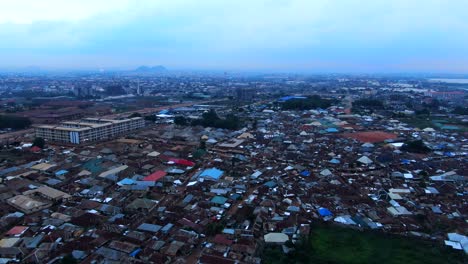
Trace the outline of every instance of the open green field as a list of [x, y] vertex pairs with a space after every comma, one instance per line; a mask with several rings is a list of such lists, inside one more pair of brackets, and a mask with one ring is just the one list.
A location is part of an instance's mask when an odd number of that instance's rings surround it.
[[[468, 126], [464, 123], [460, 122], [462, 121], [455, 119], [443, 118], [423, 117], [415, 116], [413, 117], [399, 118], [400, 121], [408, 124], [415, 127], [422, 129], [429, 127], [431, 127], [437, 130], [451, 130], [455, 132], [464, 132], [468, 131]], [[458, 129], [446, 129], [446, 127], [450, 128], [451, 127], [455, 127]]]
[[313, 226], [309, 239], [304, 241], [298, 245], [293, 253], [283, 254], [279, 248], [267, 248], [263, 257], [264, 263], [327, 263], [360, 264], [364, 263], [395, 264], [406, 263], [404, 264], [457, 263], [468, 263], [468, 259], [464, 252], [454, 250], [437, 242], [424, 241], [420, 239], [390, 235], [372, 231], [359, 231], [347, 228], [332, 226]]

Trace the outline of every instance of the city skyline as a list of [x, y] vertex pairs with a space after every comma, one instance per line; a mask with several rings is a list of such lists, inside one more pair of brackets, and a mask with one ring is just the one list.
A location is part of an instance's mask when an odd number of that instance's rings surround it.
[[465, 1], [355, 1], [300, 1], [296, 0], [274, 1], [168, 1], [128, 1], [124, 0], [108, 1], [24, 1], [0, 1], [0, 36], [3, 40], [0, 44], [1, 69], [11, 69], [36, 66], [46, 69], [132, 69], [142, 65], [164, 65], [170, 69], [295, 71], [328, 72], [411, 72], [468, 73], [468, 36], [462, 33], [468, 29], [468, 22], [462, 18], [468, 5]]

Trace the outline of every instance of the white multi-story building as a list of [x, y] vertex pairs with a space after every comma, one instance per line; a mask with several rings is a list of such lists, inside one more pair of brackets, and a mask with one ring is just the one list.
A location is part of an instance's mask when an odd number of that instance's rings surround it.
[[130, 131], [139, 129], [145, 127], [145, 122], [143, 118], [139, 117], [119, 120], [92, 118], [85, 118], [78, 121], [73, 121], [63, 122], [58, 125], [35, 125], [35, 131], [36, 137], [41, 137], [48, 141], [78, 144], [94, 141], [107, 140], [126, 133]]

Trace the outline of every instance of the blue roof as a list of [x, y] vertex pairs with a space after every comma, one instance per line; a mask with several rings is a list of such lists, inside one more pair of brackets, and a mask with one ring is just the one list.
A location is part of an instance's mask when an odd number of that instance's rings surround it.
[[461, 129], [457, 126], [451, 125], [445, 125], [441, 127], [441, 129], [450, 130], [457, 130]]
[[300, 175], [305, 177], [309, 177], [310, 175], [310, 171], [306, 170], [305, 170], [301, 172]]
[[338, 129], [334, 128], [327, 128], [325, 131], [329, 133], [334, 133], [339, 132]]
[[333, 214], [327, 209], [322, 207], [318, 209], [319, 214], [322, 216], [330, 216]]
[[102, 161], [101, 159], [93, 159], [87, 162], [83, 165], [83, 168], [91, 172], [92, 173], [98, 173], [102, 171], [103, 171], [103, 169], [101, 165]]
[[63, 181], [61, 181], [57, 179], [49, 178], [51, 179], [48, 179], [45, 183], [48, 185], [52, 185], [50, 186], [56, 185], [62, 182]]
[[339, 164], [340, 162], [341, 161], [337, 159], [333, 159], [328, 162], [335, 164]]
[[188, 194], [183, 200], [183, 203], [186, 204], [191, 202], [194, 197], [192, 194]]
[[234, 229], [226, 228], [224, 229], [223, 229], [222, 233], [229, 234], [235, 235], [233, 234], [235, 234], [235, 230]]
[[162, 227], [163, 226], [152, 224], [146, 223], [142, 223], [141, 225], [136, 228], [139, 230], [151, 232], [158, 232]]
[[286, 210], [292, 212], [299, 212], [300, 210], [301, 209], [297, 206], [288, 206]]
[[289, 235], [293, 235], [296, 232], [297, 228], [295, 227], [287, 227], [289, 228], [284, 228], [282, 231], [282, 233]]
[[0, 171], [0, 175], [2, 175], [12, 172], [19, 170], [19, 167], [11, 167]]
[[60, 170], [56, 172], [55, 175], [63, 175], [69, 172], [66, 170]]
[[294, 99], [305, 99], [308, 97], [300, 96], [283, 96], [285, 97], [281, 97], [281, 98], [277, 100], [280, 101], [284, 102], [286, 101]]
[[155, 182], [147, 181], [135, 181], [135, 184], [138, 186], [153, 187], [155, 186]]
[[225, 204], [227, 202], [228, 198], [221, 196], [216, 196], [212, 198], [211, 201], [213, 203], [221, 205]]
[[130, 257], [136, 257], [137, 254], [143, 250], [139, 248], [130, 253]]
[[174, 225], [175, 224], [169, 223], [165, 225], [161, 230], [163, 233], [167, 233]]
[[273, 188], [277, 186], [277, 183], [273, 181], [269, 181], [265, 183], [264, 182], [264, 186], [266, 186], [270, 188]]
[[168, 114], [171, 112], [168, 110], [162, 110], [158, 113], [161, 114]]
[[199, 177], [206, 178], [210, 178], [216, 180], [218, 180], [222, 176], [224, 172], [223, 171], [216, 168], [209, 168], [211, 169], [207, 169], [202, 172]]
[[232, 193], [234, 194], [231, 194], [229, 198], [233, 200], [237, 200], [237, 199], [241, 198], [241, 195], [237, 193]]
[[131, 179], [127, 178], [125, 178], [123, 179], [116, 184], [121, 185], [130, 185], [135, 183], [135, 181]]

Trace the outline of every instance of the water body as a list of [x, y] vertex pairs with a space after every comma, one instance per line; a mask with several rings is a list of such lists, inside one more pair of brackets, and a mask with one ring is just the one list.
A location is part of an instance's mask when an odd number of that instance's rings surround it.
[[445, 83], [462, 84], [468, 84], [468, 79], [457, 79], [439, 78], [435, 78], [431, 79], [427, 79], [431, 82], [440, 82]]

